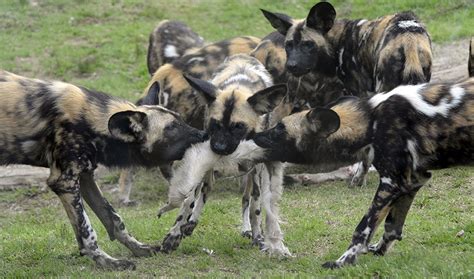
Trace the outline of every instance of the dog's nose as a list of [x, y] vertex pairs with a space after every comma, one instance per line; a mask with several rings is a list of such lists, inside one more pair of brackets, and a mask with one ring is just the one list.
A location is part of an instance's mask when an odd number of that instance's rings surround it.
[[217, 153], [222, 153], [227, 149], [227, 145], [224, 143], [216, 142], [218, 143], [214, 143], [212, 146], [213, 151]]

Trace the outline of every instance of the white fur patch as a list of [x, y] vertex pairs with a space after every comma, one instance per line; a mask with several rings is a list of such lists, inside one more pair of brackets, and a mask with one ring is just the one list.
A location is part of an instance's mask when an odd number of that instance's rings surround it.
[[222, 87], [225, 87], [230, 84], [242, 82], [240, 81], [247, 81], [252, 82], [252, 81], [249, 76], [242, 74], [237, 74], [233, 76], [226, 80], [222, 83]]
[[392, 179], [388, 177], [382, 177], [381, 180], [382, 183], [392, 185]]
[[417, 27], [421, 27], [421, 25], [414, 20], [404, 20], [406, 21], [402, 21], [398, 22], [398, 27], [402, 28]]
[[418, 165], [419, 161], [419, 157], [417, 151], [417, 146], [416, 141], [412, 140], [407, 140], [407, 148], [409, 151], [412, 157], [413, 163], [413, 168], [416, 169]]
[[369, 100], [370, 105], [374, 108], [391, 97], [395, 95], [400, 96], [404, 98], [418, 111], [428, 116], [432, 117], [438, 114], [440, 114], [445, 117], [451, 109], [457, 107], [460, 103], [465, 93], [464, 89], [456, 86], [450, 88], [450, 92], [452, 99], [449, 103], [448, 98], [444, 98], [440, 101], [438, 105], [432, 105], [424, 101], [422, 97], [421, 91], [426, 84], [421, 84], [419, 85], [410, 85], [400, 86], [387, 93], [381, 93], [374, 96]]
[[178, 55], [177, 50], [175, 46], [171, 45], [166, 45], [164, 49], [164, 53], [165, 57], [179, 57], [179, 53]]
[[367, 22], [367, 19], [364, 19], [360, 20], [357, 24], [357, 26], [360, 26], [366, 22]]
[[210, 140], [196, 144], [186, 150], [185, 154], [178, 167], [175, 169], [173, 177], [170, 182], [169, 195], [169, 202], [174, 203], [181, 204], [182, 200], [191, 194], [193, 188], [201, 182], [206, 172], [217, 166], [226, 166], [233, 165], [245, 160], [254, 160], [263, 157], [265, 150], [254, 143], [254, 141], [242, 141], [237, 148], [232, 154], [225, 156], [218, 155], [211, 150], [210, 145]]
[[253, 66], [249, 68], [251, 70], [255, 72], [264, 82], [267, 87], [272, 86], [273, 84], [273, 79], [263, 65], [259, 64], [258, 66]]
[[193, 57], [195, 58], [190, 58], [192, 59], [188, 60], [187, 64], [191, 64], [196, 61], [199, 62], [201, 62], [205, 60], [205, 58], [203, 57]]
[[341, 48], [339, 51], [339, 65], [341, 66], [343, 63], [343, 58], [344, 48]]

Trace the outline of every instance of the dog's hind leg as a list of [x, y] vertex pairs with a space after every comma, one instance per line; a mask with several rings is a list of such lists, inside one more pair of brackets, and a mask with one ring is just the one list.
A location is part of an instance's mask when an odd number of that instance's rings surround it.
[[262, 191], [262, 203], [266, 213], [265, 228], [265, 236], [264, 234], [265, 241], [263, 250], [271, 254], [274, 254], [280, 256], [291, 256], [291, 254], [283, 242], [283, 235], [279, 223], [280, 222], [279, 217], [278, 203], [281, 198], [283, 189], [282, 185], [283, 171], [283, 163], [272, 162], [271, 163], [267, 163], [261, 168], [257, 169], [257, 173], [260, 172], [260, 183]]
[[111, 240], [117, 240], [131, 250], [135, 256], [150, 256], [159, 251], [161, 247], [157, 246], [152, 246], [141, 243], [129, 234], [122, 219], [119, 215], [105, 198], [93, 178], [93, 173], [83, 173], [80, 177], [81, 193], [85, 200], [104, 225], [108, 233]]
[[121, 205], [128, 206], [132, 206], [136, 205], [136, 201], [130, 200], [131, 188], [132, 190], [133, 182], [133, 178], [136, 172], [136, 168], [131, 167], [133, 168], [124, 169], [120, 172], [119, 185], [119, 202]]
[[86, 255], [95, 261], [97, 265], [101, 267], [119, 270], [128, 269], [135, 269], [135, 265], [132, 261], [115, 259], [100, 249], [97, 243], [97, 236], [85, 211], [80, 192], [80, 171], [78, 166], [74, 165], [61, 172], [58, 167], [51, 167], [51, 173], [48, 179], [48, 185], [59, 197], [66, 211], [74, 230], [81, 254]]
[[386, 218], [384, 226], [385, 230], [383, 235], [379, 242], [373, 245], [369, 245], [368, 250], [376, 255], [384, 255], [390, 248], [393, 244], [395, 240], [402, 240], [402, 232], [406, 217], [413, 201], [418, 191], [432, 175], [428, 172], [420, 172], [418, 176], [413, 177], [412, 181], [417, 180], [411, 188], [408, 193], [404, 194], [394, 201], [392, 208]]

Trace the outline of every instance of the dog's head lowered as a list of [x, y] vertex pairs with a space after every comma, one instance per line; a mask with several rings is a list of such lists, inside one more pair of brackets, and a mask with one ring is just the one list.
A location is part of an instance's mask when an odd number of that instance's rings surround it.
[[255, 93], [249, 92], [248, 88], [235, 86], [229, 87], [224, 90], [219, 89], [209, 82], [188, 76], [186, 78], [192, 87], [202, 94], [208, 105], [208, 119], [207, 128], [211, 142], [211, 149], [216, 153], [222, 155], [228, 155], [234, 152], [242, 140], [252, 137], [261, 127], [261, 116], [273, 110], [277, 105], [281, 103], [287, 92], [287, 85], [281, 84], [272, 86]]
[[318, 107], [308, 111], [304, 111], [290, 115], [286, 117], [274, 127], [268, 130], [255, 134], [254, 139], [255, 143], [261, 147], [268, 149], [267, 154], [267, 159], [277, 161], [297, 163], [309, 163], [314, 150], [318, 148], [319, 142], [324, 142], [328, 137], [339, 129], [340, 125], [340, 119], [337, 113], [329, 108]]
[[[109, 131], [112, 136], [120, 140], [129, 143], [141, 145], [142, 156], [148, 161], [156, 164], [168, 162], [181, 159], [186, 149], [192, 144], [206, 140], [207, 136], [205, 132], [191, 127], [184, 122], [176, 113], [160, 106], [154, 105], [156, 99], [160, 89], [157, 81], [151, 86], [147, 96], [142, 100], [141, 105], [134, 110], [121, 111], [114, 114], [110, 117], [108, 124]], [[148, 99], [152, 103], [147, 103]]]
[[262, 9], [263, 14], [275, 29], [285, 36], [285, 48], [287, 56], [286, 69], [295, 76], [301, 76], [306, 74], [313, 70], [316, 70], [322, 73], [330, 74], [333, 69], [333, 60], [329, 44], [326, 36], [328, 32], [334, 24], [336, 13], [335, 9], [330, 3], [324, 2], [320, 2], [313, 6], [305, 20], [295, 20], [287, 15], [279, 13], [273, 13]]

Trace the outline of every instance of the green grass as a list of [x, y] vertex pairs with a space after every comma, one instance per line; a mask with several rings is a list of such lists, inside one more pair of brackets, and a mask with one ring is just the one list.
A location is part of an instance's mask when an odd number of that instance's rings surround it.
[[[319, 187], [304, 186], [300, 185], [286, 188], [281, 205], [286, 244], [296, 257], [286, 259], [272, 258], [262, 253], [239, 235], [240, 213], [240, 196], [237, 183], [233, 180], [221, 180], [212, 193], [200, 223], [192, 236], [183, 240], [177, 251], [169, 255], [159, 255], [149, 258], [135, 258], [137, 271], [114, 272], [97, 269], [91, 260], [79, 256], [72, 230], [58, 199], [50, 192], [37, 194], [32, 198], [29, 190], [13, 197], [8, 201], [0, 200], [0, 277], [30, 277], [45, 276], [100, 277], [131, 276], [145, 277], [158, 276], [185, 277], [203, 276], [216, 277], [267, 277], [308, 276], [331, 277], [385, 277], [408, 278], [431, 277], [445, 278], [460, 277], [469, 278], [474, 276], [474, 233], [473, 168], [457, 168], [435, 172], [434, 179], [419, 192], [406, 223], [403, 240], [396, 243], [393, 250], [384, 257], [361, 256], [357, 265], [337, 270], [324, 270], [320, 266], [323, 262], [338, 258], [349, 243], [353, 229], [366, 210], [376, 188], [377, 177], [372, 173], [367, 187], [349, 190], [343, 182], [325, 184]], [[155, 181], [156, 171], [151, 174], [141, 171], [132, 197], [142, 201], [138, 207], [118, 209], [130, 230], [138, 239], [148, 243], [159, 243], [174, 222], [176, 210], [157, 220], [156, 215], [157, 208], [165, 203], [166, 189], [162, 180]], [[105, 230], [95, 216], [91, 219], [99, 236], [99, 243], [105, 251], [116, 257], [130, 258], [132, 253], [116, 242], [109, 241]], [[203, 248], [214, 250], [212, 257], [204, 252]], [[458, 238], [455, 234], [464, 229], [464, 236]], [[115, 196], [106, 194], [114, 202]], [[380, 236], [381, 229], [375, 239]]]
[[[92, 261], [79, 255], [71, 227], [59, 201], [52, 193], [29, 189], [0, 193], [0, 277], [48, 277], [52, 276], [93, 277], [150, 277], [155, 276], [190, 277], [199, 276], [222, 277], [291, 277], [295, 276], [342, 277], [465, 277], [474, 277], [474, 240], [473, 167], [436, 172], [430, 187], [423, 188], [416, 199], [407, 221], [404, 240], [396, 244], [393, 251], [384, 257], [362, 256], [357, 266], [332, 271], [320, 269], [323, 262], [336, 259], [347, 247], [353, 230], [367, 208], [376, 188], [376, 180], [373, 175], [368, 186], [361, 189], [349, 189], [342, 183], [328, 183], [320, 187], [296, 186], [285, 189], [281, 207], [287, 246], [295, 254], [295, 258], [281, 259], [267, 257], [239, 236], [240, 212], [240, 198], [235, 181], [227, 180], [218, 183], [193, 236], [185, 239], [176, 253], [137, 260], [137, 271], [113, 272], [96, 269]], [[257, 8], [284, 12], [296, 17], [304, 17], [315, 1], [216, 1], [206, 0], [154, 1], [134, 0], [88, 1], [44, 0], [34, 7], [27, 1], [0, 0], [0, 67], [22, 75], [63, 80], [103, 91], [135, 101], [149, 79], [146, 67], [146, 50], [149, 33], [160, 20], [167, 18], [183, 20], [209, 42], [239, 35], [263, 36], [272, 30]], [[474, 11], [473, 1], [414, 1], [402, 0], [371, 1], [333, 1], [340, 17], [371, 18], [403, 10], [414, 10], [427, 25], [435, 42], [441, 43], [473, 35]], [[155, 179], [156, 174], [143, 171], [133, 191], [135, 198], [142, 202], [138, 207], [119, 209], [130, 231], [144, 242], [159, 243], [174, 221], [174, 212], [158, 220], [155, 212], [165, 202], [166, 188], [163, 182]], [[108, 241], [105, 231], [96, 218], [91, 216], [99, 237], [99, 243], [105, 251], [116, 257], [129, 258], [131, 254], [118, 243]], [[213, 257], [203, 253], [202, 248], [215, 250]], [[455, 237], [460, 230], [465, 230], [464, 237]]]

